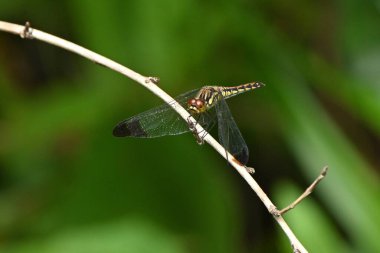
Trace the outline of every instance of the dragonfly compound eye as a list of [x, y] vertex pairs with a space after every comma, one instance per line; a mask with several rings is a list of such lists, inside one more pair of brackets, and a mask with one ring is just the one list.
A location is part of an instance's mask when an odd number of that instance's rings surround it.
[[197, 110], [203, 111], [204, 107], [204, 103], [205, 104], [203, 100], [199, 99], [196, 99], [195, 104], [195, 106], [199, 109]]
[[196, 113], [204, 112], [206, 108], [205, 109], [205, 104], [203, 100], [195, 98], [193, 98], [188, 100], [188, 108], [192, 111]]
[[196, 99], [194, 98], [190, 99], [189, 99], [187, 103], [188, 103], [188, 106], [195, 106], [196, 102]]

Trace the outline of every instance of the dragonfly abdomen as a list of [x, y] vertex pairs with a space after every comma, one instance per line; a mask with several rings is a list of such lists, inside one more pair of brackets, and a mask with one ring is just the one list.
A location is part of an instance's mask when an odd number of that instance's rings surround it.
[[228, 87], [220, 87], [220, 91], [223, 97], [226, 99], [231, 97], [245, 92], [248, 91], [265, 86], [263, 83], [257, 82], [251, 82], [253, 83], [249, 83], [236, 86]]

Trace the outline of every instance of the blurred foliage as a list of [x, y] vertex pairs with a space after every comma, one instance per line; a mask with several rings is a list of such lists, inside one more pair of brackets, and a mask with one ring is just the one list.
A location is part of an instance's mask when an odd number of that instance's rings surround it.
[[[4, 21], [23, 23], [28, 20], [38, 29], [63, 37], [113, 59], [145, 75], [160, 76], [162, 88], [174, 96], [188, 90], [205, 85], [235, 85], [255, 80], [268, 84], [253, 94], [248, 93], [227, 101], [251, 151], [249, 165], [256, 168], [255, 177], [279, 207], [285, 206], [298, 196], [317, 175], [324, 165], [330, 165], [329, 174], [313, 194], [285, 217], [299, 238], [311, 252], [380, 252], [380, 215], [379, 167], [380, 133], [380, 6], [377, 1], [256, 1], [171, 1], [55, 1], [34, 0], [28, 1], [1, 1], [0, 16]], [[119, 121], [161, 103], [157, 98], [132, 81], [61, 49], [36, 41], [25, 41], [13, 35], [1, 33], [0, 40], [0, 252], [291, 252], [286, 237], [242, 179], [208, 146], [197, 146], [191, 134], [148, 140], [114, 138], [111, 134], [113, 126]]]

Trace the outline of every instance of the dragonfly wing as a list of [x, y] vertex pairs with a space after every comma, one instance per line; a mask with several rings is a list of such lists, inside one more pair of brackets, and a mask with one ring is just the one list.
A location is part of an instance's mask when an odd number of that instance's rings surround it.
[[[158, 137], [166, 135], [176, 135], [184, 133], [189, 131], [188, 125], [180, 116], [170, 105], [165, 103], [163, 105], [156, 107], [144, 112], [127, 119], [121, 122], [115, 127], [113, 131], [113, 135], [117, 137], [124, 137], [128, 136], [133, 137], [147, 138], [151, 138]], [[192, 97], [197, 93], [198, 89], [184, 93], [174, 99], [184, 107], [187, 108], [187, 100]]]
[[228, 151], [241, 163], [245, 165], [247, 164], [249, 156], [249, 151], [247, 146], [243, 138], [241, 133], [234, 120], [227, 104], [224, 98], [221, 96], [219, 100], [215, 105], [218, 122], [218, 134], [219, 140], [223, 147]]

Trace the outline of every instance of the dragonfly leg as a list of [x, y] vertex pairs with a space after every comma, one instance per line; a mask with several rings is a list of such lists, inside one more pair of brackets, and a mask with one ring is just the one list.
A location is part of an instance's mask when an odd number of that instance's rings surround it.
[[201, 136], [202, 142], [204, 138], [208, 135], [208, 131], [212, 129], [215, 126], [216, 122], [214, 119], [213, 121], [211, 116], [208, 112], [204, 112], [211, 120], [209, 121], [212, 123], [206, 126], [206, 129], [203, 130], [203, 135]]
[[158, 84], [160, 80], [160, 78], [158, 77], [147, 77], [145, 81], [145, 83], [147, 83], [151, 82], [155, 84]]
[[[193, 123], [194, 130], [192, 131], [197, 140], [197, 143], [201, 145], [204, 144], [204, 138], [209, 134], [208, 132], [215, 126], [216, 122], [208, 111], [202, 113], [202, 117], [201, 115], [195, 115], [199, 117], [197, 117], [197, 121], [194, 125]], [[195, 128], [196, 124], [200, 124], [203, 128], [203, 130], [199, 132], [197, 132]]]
[[187, 119], [187, 121], [189, 128], [193, 135], [196, 139], [196, 141], [199, 145], [203, 145], [204, 143], [204, 136], [200, 136], [201, 132], [198, 132], [196, 128], [196, 125], [199, 123], [197, 122], [194, 123], [190, 118], [191, 117], [190, 115]]

